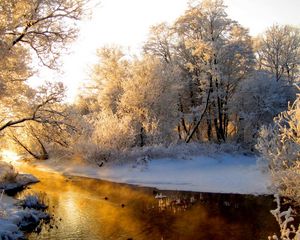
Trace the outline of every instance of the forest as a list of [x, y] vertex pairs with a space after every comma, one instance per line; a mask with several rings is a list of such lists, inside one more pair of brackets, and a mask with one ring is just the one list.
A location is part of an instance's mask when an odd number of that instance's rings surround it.
[[[28, 81], [45, 67], [60, 72], [61, 56], [68, 53], [68, 47], [79, 35], [78, 22], [89, 17], [92, 11], [91, 0], [1, 0], [0, 5], [0, 134], [1, 140], [0, 147], [2, 151], [12, 151], [28, 161], [47, 161], [54, 158], [73, 159], [79, 157], [82, 161], [99, 167], [127, 162], [148, 161], [155, 158], [171, 158], [184, 150], [204, 154], [209, 148], [222, 149], [257, 156], [260, 169], [270, 174], [273, 192], [291, 199], [297, 207], [300, 203], [300, 158], [300, 98], [298, 94], [300, 89], [300, 26], [273, 24], [258, 36], [250, 36], [249, 30], [228, 16], [227, 8], [222, 0], [190, 1], [187, 10], [172, 23], [163, 22], [152, 26], [140, 54], [128, 54], [123, 47], [114, 44], [103, 46], [96, 50], [98, 59], [91, 67], [89, 81], [84, 82], [75, 102], [66, 102], [66, 85], [62, 82], [41, 80], [40, 86], [36, 88], [29, 85]], [[299, 239], [300, 229], [287, 230], [285, 223], [277, 220], [281, 225], [281, 238], [274, 237], [270, 239]], [[278, 215], [279, 220], [284, 215]]]

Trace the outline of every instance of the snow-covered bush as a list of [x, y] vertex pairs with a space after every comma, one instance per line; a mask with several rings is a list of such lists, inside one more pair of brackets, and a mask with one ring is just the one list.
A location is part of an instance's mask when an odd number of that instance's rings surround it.
[[134, 145], [135, 137], [135, 132], [132, 126], [131, 117], [123, 117], [119, 118], [116, 114], [108, 114], [102, 113], [97, 116], [97, 120], [94, 124], [94, 131], [92, 135], [92, 139], [95, 144], [100, 146], [104, 149], [113, 149], [120, 150]]
[[26, 195], [21, 199], [20, 204], [23, 208], [29, 208], [38, 210], [42, 210], [46, 209], [48, 204], [46, 204], [46, 201], [45, 194], [39, 193], [33, 193], [35, 194], [30, 194]]
[[132, 126], [130, 118], [120, 118], [115, 114], [110, 114], [102, 112], [97, 114], [91, 114], [86, 117], [82, 126], [82, 133], [80, 137], [75, 141], [73, 148], [73, 152], [75, 155], [79, 155], [88, 161], [93, 162], [98, 162], [110, 160], [110, 157], [115, 153], [131, 147], [133, 146], [136, 138], [136, 134]]
[[28, 195], [25, 197], [27, 206], [22, 207], [19, 205], [23, 205], [24, 201], [17, 201], [11, 197], [9, 197], [4, 194], [0, 196], [0, 207], [4, 209], [5, 211], [3, 215], [0, 215], [0, 239], [13, 239], [11, 240], [18, 239], [26, 239], [23, 231], [26, 232], [34, 230], [38, 226], [42, 220], [47, 221], [51, 220], [49, 214], [43, 211], [45, 208], [38, 209], [37, 203], [41, 204], [40, 195], [41, 194], [35, 195], [39, 197], [34, 197], [34, 195]]
[[300, 204], [300, 190], [299, 186], [300, 182], [300, 94], [298, 94], [296, 100], [293, 104], [288, 106], [288, 110], [281, 113], [274, 119], [274, 123], [271, 125], [262, 127], [259, 133], [259, 136], [256, 147], [260, 151], [261, 155], [260, 163], [264, 166], [269, 168], [271, 172], [275, 189], [279, 190], [280, 194], [291, 198]]
[[280, 239], [275, 233], [273, 236], [269, 236], [268, 239], [271, 240], [299, 240], [300, 238], [300, 224], [297, 229], [292, 223], [295, 220], [292, 216], [293, 209], [290, 207], [285, 211], [281, 211], [280, 199], [278, 194], [275, 194], [275, 200], [274, 200], [277, 204], [277, 208], [273, 210], [271, 210], [272, 215], [275, 217], [277, 222], [278, 222], [280, 229]]
[[243, 153], [247, 154], [248, 152], [242, 149], [239, 145], [233, 144], [224, 144], [198, 143], [195, 142], [187, 144], [186, 143], [165, 145], [163, 144], [142, 147], [136, 147], [128, 149], [125, 149], [121, 151], [112, 153], [109, 157], [110, 159], [115, 160], [122, 162], [146, 162], [152, 159], [162, 159], [166, 158], [179, 159], [189, 159], [195, 156], [200, 156], [198, 155], [207, 156], [215, 156], [216, 153], [224, 154], [225, 153], [235, 154], [235, 153], [239, 154]]
[[8, 182], [12, 182], [15, 181], [15, 180], [18, 175], [18, 173], [13, 166], [13, 165], [6, 162], [0, 161], [0, 183]]

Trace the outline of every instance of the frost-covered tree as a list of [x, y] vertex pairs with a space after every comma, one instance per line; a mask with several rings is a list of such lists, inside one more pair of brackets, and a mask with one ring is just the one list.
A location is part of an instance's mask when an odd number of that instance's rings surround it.
[[176, 22], [174, 26], [178, 41], [176, 48], [177, 63], [179, 64], [185, 73], [190, 100], [189, 107], [190, 114], [193, 115], [187, 125], [191, 126], [188, 134], [188, 139], [190, 139], [190, 134], [194, 132], [198, 135], [196, 131], [190, 131], [199, 125], [199, 120], [203, 120], [203, 109], [205, 111], [207, 126], [207, 137], [209, 141], [214, 137], [219, 142], [225, 141], [228, 134], [227, 130], [229, 121], [229, 103], [238, 83], [248, 75], [252, 68], [253, 60], [252, 43], [247, 31], [228, 17], [225, 10], [226, 8], [222, 0], [208, 0], [200, 2], [198, 1], [193, 1], [188, 10]]
[[91, 77], [92, 82], [88, 87], [95, 98], [96, 98], [101, 109], [101, 111], [105, 111], [109, 113], [115, 114], [117, 111], [118, 105], [123, 92], [122, 82], [126, 81], [128, 78], [130, 73], [128, 68], [130, 63], [126, 60], [125, 55], [122, 51], [120, 47], [115, 46], [113, 47], [104, 47], [98, 50], [97, 52], [99, 59], [99, 63], [94, 65], [92, 70]]
[[58, 58], [72, 40], [76, 38], [78, 30], [76, 23], [81, 17], [85, 15], [85, 7], [89, 0], [78, 0], [74, 1], [64, 0], [35, 0], [31, 1], [25, 0], [4, 0], [0, 2], [0, 107], [0, 131], [2, 135], [10, 128], [17, 127], [19, 132], [23, 126], [30, 124], [32, 128], [38, 124], [51, 125], [56, 117], [61, 114], [61, 110], [52, 108], [55, 101], [56, 103], [58, 98], [51, 94], [47, 94], [56, 88], [56, 93], [61, 94], [61, 86], [48, 85], [46, 90], [42, 93], [42, 88], [36, 91], [27, 85], [26, 80], [35, 72], [31, 69], [32, 65], [32, 57], [38, 59], [43, 65], [54, 69], [58, 67], [57, 62]]
[[299, 28], [286, 25], [282, 26], [278, 25], [274, 25], [267, 30], [258, 40], [257, 47], [257, 52], [259, 59], [259, 64], [264, 68], [270, 71], [274, 74], [277, 81], [283, 78], [287, 78], [289, 82], [293, 82], [297, 77], [299, 73], [300, 55], [300, 33]]
[[[181, 91], [178, 92], [178, 111], [180, 115], [180, 119], [177, 125], [177, 130], [178, 136], [180, 140], [185, 139], [189, 133], [190, 128], [187, 124], [186, 119], [188, 117], [186, 112], [190, 112], [190, 104], [195, 106], [195, 98], [193, 95], [192, 84], [190, 80], [186, 80], [191, 78], [188, 72], [181, 63], [180, 57], [177, 51], [176, 52], [176, 47], [178, 40], [176, 37], [176, 32], [174, 26], [169, 25], [165, 23], [161, 23], [151, 27], [150, 30], [149, 37], [145, 44], [143, 48], [145, 54], [153, 56], [159, 59], [164, 63], [166, 67], [172, 68], [177, 67], [177, 80], [181, 79], [180, 86], [181, 84]], [[183, 102], [187, 103], [189, 104], [183, 104]]]
[[236, 140], [240, 143], [246, 146], [252, 146], [255, 144], [259, 129], [263, 125], [271, 123], [276, 115], [285, 110], [289, 101], [295, 101], [295, 88], [287, 85], [281, 81], [276, 81], [275, 77], [267, 71], [260, 70], [256, 70], [247, 78], [239, 86], [233, 97], [230, 108], [232, 112], [236, 117], [232, 123], [236, 132], [235, 133]]
[[[70, 136], [76, 130], [70, 119], [70, 114], [68, 108], [62, 102], [65, 95], [65, 88], [62, 83], [48, 83], [35, 90], [32, 90], [34, 97], [32, 98], [28, 98], [23, 107], [9, 116], [6, 124], [12, 124], [13, 128], [8, 128], [4, 126], [6, 125], [0, 126], [5, 129], [6, 137], [18, 147], [18, 149], [30, 154], [33, 157], [37, 159], [47, 159], [49, 154], [47, 148], [51, 145], [57, 145], [63, 147], [67, 147]], [[21, 117], [23, 116], [30, 116], [28, 117]], [[13, 120], [17, 118], [17, 121]]]
[[[176, 66], [162, 61], [156, 57], [144, 55], [140, 59], [136, 58], [132, 59], [126, 58], [119, 48], [105, 48], [101, 50], [101, 59], [100, 63], [95, 65], [93, 71], [91, 84], [86, 87], [86, 91], [92, 93], [86, 95], [95, 99], [94, 103], [100, 107], [94, 111], [88, 110], [86, 117], [92, 124], [95, 129], [94, 134], [98, 140], [102, 138], [109, 142], [108, 136], [115, 134], [118, 140], [111, 144], [111, 148], [115, 147], [117, 149], [156, 143], [169, 142], [174, 141], [176, 132], [175, 130], [178, 119], [178, 94], [180, 87]], [[110, 122], [114, 122], [115, 128], [108, 128], [104, 125], [110, 125]], [[126, 132], [127, 130], [129, 134], [121, 134]]]
[[[39, 0], [29, 1], [25, 0], [15, 1], [16, 0], [8, 1], [5, 0], [0, 2], [0, 45], [1, 49], [0, 72], [0, 85], [1, 91], [0, 96], [1, 112], [1, 116], [0, 132], [6, 128], [33, 119], [33, 114], [29, 115], [24, 111], [22, 117], [19, 113], [25, 108], [29, 109], [30, 105], [25, 106], [29, 96], [34, 98], [34, 92], [24, 83], [32, 74], [29, 67], [31, 60], [29, 53], [33, 51], [44, 65], [51, 67], [55, 67], [55, 63], [59, 56], [62, 50], [66, 47], [68, 42], [75, 39], [78, 29], [75, 22], [81, 18], [84, 13], [84, 5], [87, 1], [81, 1], [53, 0], [49, 1]], [[34, 112], [35, 108], [28, 112]]]
[[179, 117], [178, 112], [178, 95], [181, 87], [179, 79], [177, 66], [169, 62], [164, 61], [156, 56], [151, 56], [146, 54], [139, 57], [129, 57], [122, 52], [120, 47], [106, 47], [99, 50], [100, 61], [94, 65], [91, 80], [85, 87], [85, 92], [76, 104], [77, 108], [84, 115], [78, 123], [81, 129], [81, 133], [77, 140], [74, 141], [74, 149], [76, 153], [83, 154], [86, 159], [98, 162], [114, 159], [120, 152], [137, 147], [142, 147], [148, 145], [165, 143], [168, 144], [177, 140], [177, 134], [176, 129]]
[[85, 13], [85, 6], [88, 2], [88, 0], [76, 0], [72, 1], [68, 0], [34, 0], [30, 1], [26, 0], [2, 0], [0, 3], [0, 40], [2, 51], [10, 52], [14, 48], [21, 45], [32, 50], [43, 64], [49, 67], [54, 67], [56, 62], [62, 51], [62, 49], [65, 49], [68, 43], [76, 38], [78, 31], [77, 21], [80, 20]]
[[145, 145], [147, 143], [152, 143], [169, 142], [174, 141], [175, 130], [178, 120], [178, 95], [181, 86], [177, 74], [177, 69], [173, 65], [162, 63], [159, 59], [148, 56], [144, 56], [144, 58], [140, 60], [134, 61], [131, 67], [131, 78], [124, 82], [123, 83], [123, 90], [124, 92], [120, 100], [120, 115], [131, 115], [134, 122], [139, 133], [139, 142], [141, 146]]
[[262, 155], [261, 162], [270, 169], [273, 179], [274, 187], [284, 196], [288, 196], [300, 204], [300, 191], [299, 187], [300, 181], [300, 161], [299, 157], [300, 149], [300, 96], [298, 93], [296, 101], [293, 104], [289, 105], [288, 110], [281, 113], [276, 117], [274, 119], [274, 123], [268, 126], [263, 126], [260, 131], [256, 147]]

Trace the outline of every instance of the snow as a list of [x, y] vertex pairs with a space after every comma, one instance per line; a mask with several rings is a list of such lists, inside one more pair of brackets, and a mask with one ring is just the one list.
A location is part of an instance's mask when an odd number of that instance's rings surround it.
[[75, 164], [68, 161], [50, 160], [36, 163], [37, 167], [45, 171], [54, 171], [68, 175], [82, 176], [106, 180], [115, 182], [131, 184], [143, 186], [155, 187], [162, 190], [176, 190], [206, 192], [231, 193], [250, 194], [270, 194], [268, 187], [270, 184], [270, 176], [266, 173], [261, 172], [256, 162], [256, 156], [248, 156], [241, 154], [231, 154], [225, 153], [223, 154], [215, 154], [212, 156], [196, 156], [186, 159], [173, 159], [169, 158], [153, 159], [145, 164], [135, 164], [131, 163], [121, 164], [105, 164], [101, 167], [80, 163]]
[[9, 237], [13, 238], [11, 239], [15, 239], [23, 237], [23, 233], [18, 229], [17, 222], [20, 221], [21, 216], [18, 216], [18, 213], [16, 205], [15, 207], [16, 201], [16, 200], [11, 197], [2, 194], [1, 196], [0, 207], [0, 239], [4, 238], [4, 236]]
[[28, 185], [32, 183], [34, 183], [38, 182], [38, 179], [33, 176], [34, 175], [26, 174], [18, 174], [13, 165], [9, 163], [2, 161], [0, 161], [0, 190], [4, 189], [5, 190], [7, 191], [12, 190], [19, 189]]
[[7, 191], [11, 190], [13, 191], [17, 189], [20, 189], [30, 184], [35, 183], [39, 181], [37, 178], [30, 174], [17, 174], [19, 175], [15, 177], [17, 178], [12, 182], [0, 182], [0, 190], [3, 189]]
[[[31, 183], [37, 182], [39, 180], [33, 176], [29, 174], [19, 174], [11, 164], [6, 162], [0, 161], [0, 239], [25, 239], [23, 232], [21, 230], [27, 229], [28, 227], [35, 226], [39, 223], [41, 219], [48, 219], [49, 215], [41, 211], [34, 209], [30, 209], [31, 206], [27, 204], [25, 209], [21, 206], [17, 200], [4, 194], [4, 192], [18, 189], [22, 188]], [[23, 203], [27, 203], [27, 199], [25, 199]]]
[[23, 232], [20, 230], [25, 230], [29, 227], [38, 225], [41, 219], [48, 219], [49, 215], [41, 211], [34, 209], [27, 208], [23, 209], [22, 207], [18, 205], [18, 201], [11, 197], [5, 195], [1, 192], [0, 203], [0, 239], [25, 239]]

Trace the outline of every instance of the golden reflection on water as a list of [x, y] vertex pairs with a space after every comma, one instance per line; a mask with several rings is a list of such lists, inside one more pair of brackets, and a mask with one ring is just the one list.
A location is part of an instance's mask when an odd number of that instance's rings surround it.
[[230, 240], [265, 239], [276, 230], [276, 224], [269, 211], [272, 207], [272, 198], [267, 199], [263, 198], [253, 201], [253, 197], [246, 198], [234, 195], [223, 196], [219, 195], [205, 195], [197, 193], [182, 193], [170, 192], [164, 193], [173, 197], [162, 199], [156, 199], [152, 189], [146, 188], [139, 188], [86, 178], [62, 176], [58, 174], [42, 172], [33, 168], [23, 169], [33, 174], [39, 178], [41, 182], [32, 186], [26, 192], [45, 192], [49, 200], [49, 212], [54, 215], [52, 223], [44, 226], [39, 234], [34, 233], [29, 235], [29, 239], [110, 239], [114, 240], [121, 239], [139, 239], [144, 240], [158, 239], [195, 240], [199, 239], [208, 240]]

